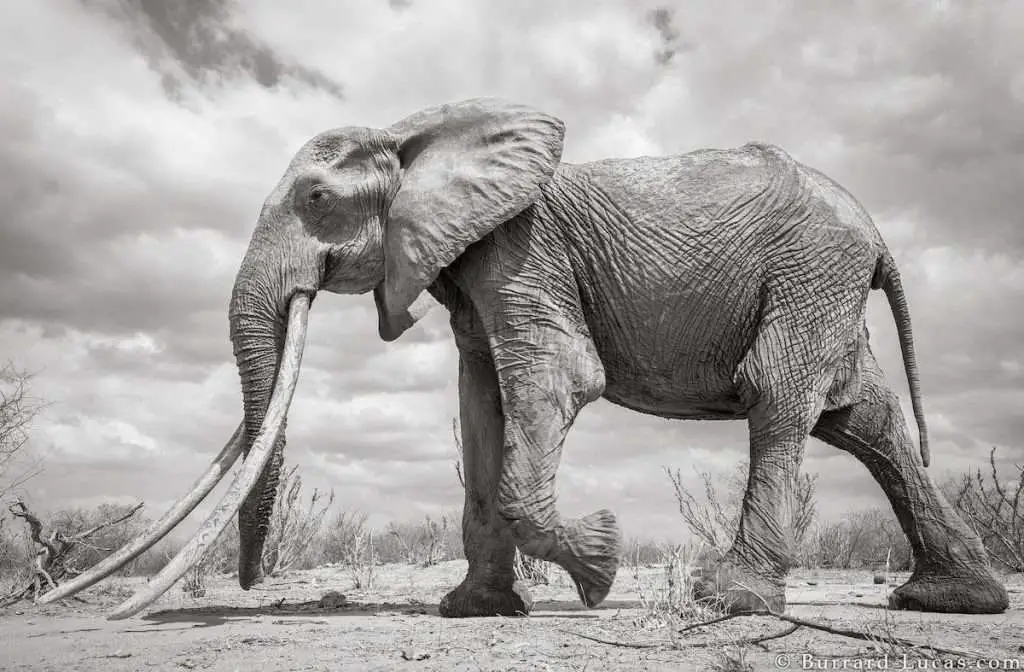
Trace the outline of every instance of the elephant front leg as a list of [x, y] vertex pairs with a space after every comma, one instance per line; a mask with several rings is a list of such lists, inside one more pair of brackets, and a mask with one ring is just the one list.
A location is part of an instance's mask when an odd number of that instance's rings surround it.
[[496, 373], [489, 352], [460, 351], [459, 391], [465, 496], [462, 527], [464, 552], [469, 564], [467, 576], [459, 586], [444, 597], [439, 606], [440, 615], [447, 617], [510, 616], [528, 613], [533, 604], [526, 586], [515, 585], [513, 566], [515, 543], [507, 521], [499, 515], [496, 500], [497, 487], [501, 473], [504, 430], [501, 401]]
[[[614, 580], [621, 556], [621, 536], [614, 514], [607, 510], [601, 510], [579, 519], [562, 519], [556, 507], [555, 477], [565, 436], [582, 406], [599, 397], [604, 388], [604, 370], [588, 337], [582, 335], [574, 342], [564, 344], [565, 331], [554, 334], [535, 334], [531, 341], [515, 340], [516, 348], [498, 348], [495, 356], [502, 388], [505, 416], [504, 446], [505, 457], [497, 490], [499, 512], [509, 523], [516, 542], [523, 553], [558, 564], [569, 573], [584, 604], [593, 608], [605, 599]], [[520, 351], [527, 343], [539, 344], [528, 352]]]

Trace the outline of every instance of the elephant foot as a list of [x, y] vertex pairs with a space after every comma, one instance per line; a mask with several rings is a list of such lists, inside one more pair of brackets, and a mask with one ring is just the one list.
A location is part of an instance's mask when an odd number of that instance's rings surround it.
[[607, 510], [602, 510], [577, 520], [566, 521], [561, 531], [562, 550], [555, 561], [566, 570], [572, 579], [582, 602], [588, 607], [598, 606], [607, 596], [614, 581], [622, 554], [622, 537], [614, 514]]
[[443, 598], [439, 605], [440, 616], [450, 618], [510, 616], [528, 615], [533, 605], [533, 598], [524, 582], [516, 581], [508, 590], [502, 590], [483, 585], [470, 583], [467, 579]]
[[996, 614], [1004, 612], [1008, 606], [1008, 596], [1004, 587], [991, 574], [951, 576], [928, 572], [915, 572], [907, 582], [893, 591], [888, 600], [888, 605], [890, 609], [946, 613], [983, 614]]
[[786, 606], [785, 583], [783, 579], [760, 576], [745, 568], [737, 561], [727, 557], [699, 569], [693, 583], [693, 597], [698, 600], [711, 601], [721, 606], [726, 613], [733, 614], [770, 610], [775, 613], [784, 613]]

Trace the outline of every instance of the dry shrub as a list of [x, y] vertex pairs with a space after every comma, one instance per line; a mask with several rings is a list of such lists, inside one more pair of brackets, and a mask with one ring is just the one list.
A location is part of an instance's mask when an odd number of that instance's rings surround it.
[[892, 570], [903, 571], [911, 569], [913, 557], [909, 543], [890, 507], [875, 507], [851, 513], [844, 521], [817, 524], [807, 537], [799, 555], [801, 563], [804, 567], [842, 569], [883, 568], [887, 563]]
[[[296, 465], [288, 469], [282, 468], [284, 474], [278, 483], [277, 492], [261, 559], [261, 567], [265, 576], [278, 576], [292, 569], [307, 569], [317, 566], [322, 556], [322, 546], [324, 542], [323, 521], [334, 499], [333, 490], [326, 496], [315, 488], [307, 500], [303, 493], [302, 480]], [[231, 574], [236, 572], [239, 553], [239, 533], [236, 523], [227, 526], [196, 569], [205, 574]]]
[[322, 540], [321, 533], [324, 519], [334, 500], [333, 489], [326, 497], [314, 488], [307, 504], [303, 504], [301, 476], [297, 473], [298, 465], [284, 471], [284, 477], [279, 480], [276, 499], [261, 560], [264, 574], [268, 576], [277, 576], [291, 569], [307, 569], [315, 566], [316, 549], [314, 543]]
[[210, 573], [209, 568], [201, 562], [189, 569], [182, 581], [181, 587], [183, 592], [189, 597], [197, 599], [205, 596], [207, 591], [207, 580]]
[[664, 562], [666, 557], [666, 549], [669, 545], [664, 542], [659, 542], [649, 539], [643, 539], [633, 536], [627, 544], [628, 550], [625, 556], [638, 567], [653, 567]]
[[516, 579], [525, 582], [529, 585], [550, 585], [556, 565], [547, 561], [524, 554], [516, 547], [514, 558], [513, 568]]
[[751, 644], [744, 642], [737, 642], [724, 645], [721, 649], [717, 651], [710, 662], [710, 671], [715, 672], [754, 672], [755, 668], [748, 657], [752, 649]]
[[236, 521], [227, 525], [218, 538], [216, 542], [207, 552], [195, 569], [205, 574], [214, 575], [237, 575], [239, 552], [239, 533]]
[[367, 517], [365, 513], [341, 511], [337, 513], [328, 525], [321, 555], [321, 562], [343, 565], [351, 572], [354, 589], [372, 589], [374, 581], [375, 569], [378, 559], [375, 549], [372, 530], [367, 527]]
[[995, 458], [996, 448], [992, 447], [989, 457], [990, 474], [986, 475], [979, 469], [962, 475], [959, 480], [948, 483], [944, 489], [955, 506], [980, 537], [990, 557], [997, 564], [1012, 572], [1024, 572], [1024, 466], [1017, 464], [1015, 480], [1000, 480]]
[[21, 526], [7, 525], [9, 518], [0, 518], [0, 595], [5, 595], [11, 592], [17, 585], [21, 585], [31, 578], [32, 573], [33, 553], [32, 543], [26, 527]]
[[698, 600], [693, 597], [694, 573], [699, 564], [699, 557], [707, 550], [701, 545], [686, 544], [661, 547], [661, 571], [653, 583], [646, 581], [643, 569], [648, 566], [642, 561], [640, 553], [643, 546], [634, 546], [632, 555], [626, 558], [633, 571], [633, 576], [641, 605], [640, 613], [634, 620], [634, 625], [644, 630], [667, 629], [673, 643], [680, 626], [688, 622], [709, 620], [722, 614], [720, 607], [714, 600]]
[[[35, 560], [35, 549], [30, 537], [28, 526], [9, 522], [9, 517], [0, 520], [0, 593], [5, 594], [16, 585], [31, 577]], [[119, 523], [100, 530], [75, 545], [68, 557], [69, 569], [73, 574], [87, 569], [132, 539], [150, 523], [149, 518], [137, 514]], [[132, 506], [104, 504], [93, 508], [71, 508], [55, 512], [45, 521], [46, 537], [58, 531], [62, 538], [70, 539], [107, 521], [114, 520], [129, 512]], [[165, 539], [126, 565], [118, 573], [123, 576], [154, 574], [164, 567], [180, 546], [174, 539]]]
[[380, 560], [385, 563], [407, 563], [426, 567], [448, 560], [456, 559], [462, 555], [461, 530], [450, 522], [455, 518], [445, 513], [438, 522], [427, 515], [422, 523], [407, 523], [393, 522], [388, 525], [384, 534], [376, 535], [374, 541]]
[[[678, 509], [691, 533], [701, 542], [718, 553], [725, 553], [731, 546], [737, 532], [743, 498], [747, 487], [748, 463], [743, 461], [738, 468], [727, 475], [714, 476], [709, 472], [696, 472], [701, 480], [701, 492], [696, 494], [685, 486], [679, 470], [664, 469], [673, 487]], [[795, 549], [799, 549], [816, 516], [815, 494], [817, 475], [799, 473], [797, 477], [794, 492], [794, 509], [792, 523], [792, 532]]]

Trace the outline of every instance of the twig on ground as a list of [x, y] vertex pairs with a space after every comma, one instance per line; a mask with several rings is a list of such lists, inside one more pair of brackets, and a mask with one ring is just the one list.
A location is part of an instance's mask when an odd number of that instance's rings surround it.
[[775, 633], [759, 637], [749, 642], [758, 646], [767, 651], [766, 647], [762, 646], [764, 642], [782, 638], [794, 633], [802, 626], [792, 624], [785, 628]]
[[[745, 638], [737, 640], [705, 642], [682, 644], [676, 648], [699, 648], [720, 645], [727, 643], [740, 645], [747, 644], [758, 644], [790, 635], [802, 627], [820, 631], [839, 636], [865, 641], [875, 641], [875, 637], [869, 633], [844, 628], [840, 628], [801, 618], [777, 613], [767, 609], [728, 615], [689, 625], [677, 631], [679, 633], [716, 624], [736, 618], [756, 616], [768, 616], [790, 624], [785, 630], [767, 635]], [[889, 642], [914, 649], [925, 649], [944, 654], [966, 658], [983, 659], [986, 655], [979, 652], [920, 643], [904, 638], [891, 636]], [[623, 648], [638, 649], [669, 648], [670, 642], [624, 642], [604, 639], [569, 630], [562, 629], [559, 631], [595, 642]]]
[[567, 634], [598, 643], [624, 648], [637, 649], [657, 649], [666, 647], [664, 642], [624, 642], [604, 639], [574, 631], [561, 628], [557, 631]]

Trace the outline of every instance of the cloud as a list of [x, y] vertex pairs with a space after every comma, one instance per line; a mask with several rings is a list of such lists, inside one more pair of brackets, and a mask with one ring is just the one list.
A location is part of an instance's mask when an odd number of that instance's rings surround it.
[[234, 25], [233, 18], [240, 4], [229, 0], [202, 0], [183, 3], [168, 3], [155, 0], [83, 0], [85, 7], [102, 11], [122, 23], [127, 30], [127, 36], [160, 77], [161, 84], [167, 94], [177, 99], [185, 85], [184, 79], [208, 84], [210, 79], [247, 77], [268, 88], [277, 87], [287, 76], [341, 98], [343, 94], [339, 84], [323, 73], [294, 62]]
[[[937, 466], [961, 469], [981, 463], [994, 443], [1007, 461], [1020, 457], [1024, 283], [1024, 189], [1024, 42], [1024, 11], [1004, 1], [977, 5], [864, 2], [826, 11], [811, 3], [694, 2], [678, 8], [653, 0], [481, 3], [465, 0], [305, 1], [301, 9], [277, 2], [91, 0], [75, 3], [13, 3], [0, 24], [0, 85], [6, 93], [0, 121], [0, 351], [38, 373], [35, 393], [52, 401], [32, 440], [48, 466], [32, 493], [50, 505], [146, 495], [152, 506], [174, 499], [234, 430], [242, 408], [227, 329], [226, 302], [260, 206], [300, 144], [323, 129], [351, 124], [383, 127], [425, 106], [472, 96], [495, 95], [537, 105], [567, 122], [565, 161], [669, 153], [762, 140], [773, 142], [843, 183], [871, 212], [898, 261], [909, 298]], [[289, 460], [299, 463], [308, 486], [336, 489], [340, 506], [373, 510], [377, 521], [443, 512], [459, 505], [450, 422], [457, 411], [457, 352], [442, 308], [393, 344], [380, 343], [369, 297], [318, 296], [289, 427]], [[620, 512], [628, 534], [659, 534], [678, 525], [662, 465], [680, 468], [694, 485], [693, 470], [729, 471], [748, 451], [745, 424], [676, 422], [635, 414], [602, 401], [585, 408], [566, 443], [558, 496], [567, 516], [607, 506]], [[881, 500], [881, 492], [850, 457], [812, 440], [804, 466], [821, 473], [822, 507], [830, 514]], [[882, 296], [872, 296], [868, 316], [873, 349], [904, 402], [906, 387], [892, 317]]]

